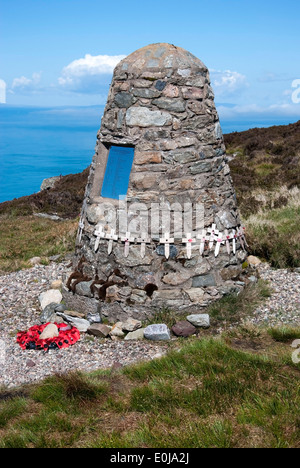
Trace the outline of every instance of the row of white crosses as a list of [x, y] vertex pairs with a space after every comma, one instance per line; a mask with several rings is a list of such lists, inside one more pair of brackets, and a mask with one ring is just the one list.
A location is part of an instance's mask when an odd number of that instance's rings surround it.
[[[126, 232], [125, 236], [120, 237], [120, 239], [124, 244], [124, 257], [128, 257], [129, 253], [130, 243], [135, 243], [135, 241], [141, 244], [141, 255], [143, 259], [145, 255], [146, 244], [150, 244], [151, 240], [144, 232], [141, 236], [141, 238], [136, 238], [132, 236], [130, 232]], [[110, 233], [105, 232], [101, 226], [95, 230], [94, 235], [96, 236], [96, 240], [94, 249], [96, 253], [99, 247], [100, 241], [102, 239], [109, 240], [108, 245], [108, 256], [112, 251], [113, 245], [113, 241], [118, 241], [119, 236], [115, 234], [115, 230], [111, 229]]]
[[[245, 228], [232, 229], [231, 234], [227, 229], [223, 233], [217, 230], [215, 223], [212, 227], [206, 230], [204, 228], [201, 233], [197, 235], [197, 239], [193, 237], [191, 233], [187, 233], [185, 237], [182, 239], [182, 243], [186, 245], [186, 250], [187, 258], [191, 259], [193, 245], [200, 239], [199, 250], [200, 255], [203, 255], [206, 243], [211, 251], [214, 247], [215, 258], [219, 255], [221, 245], [225, 245], [229, 256], [231, 252], [231, 248], [230, 241], [232, 241], [232, 252], [236, 254], [236, 243], [239, 238], [242, 247], [245, 251], [248, 245], [245, 236]], [[109, 234], [103, 230], [103, 227], [97, 227], [94, 233], [96, 240], [94, 249], [97, 253], [101, 239], [108, 240], [108, 255], [111, 254], [113, 247], [113, 242], [120, 239], [124, 244], [124, 256], [128, 257], [130, 249], [130, 244], [134, 244], [137, 243], [141, 245], [141, 257], [144, 258], [145, 256], [146, 245], [151, 243], [151, 239], [146, 233], [142, 233], [138, 239], [129, 232], [126, 232], [125, 236], [119, 237], [112, 228]], [[170, 233], [165, 233], [163, 237], [159, 239], [161, 244], [165, 246], [165, 257], [168, 259], [170, 255], [170, 246], [175, 243], [175, 239], [170, 236]]]

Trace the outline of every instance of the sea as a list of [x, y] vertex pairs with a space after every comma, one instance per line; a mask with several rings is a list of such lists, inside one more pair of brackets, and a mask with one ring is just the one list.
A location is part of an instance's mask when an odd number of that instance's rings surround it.
[[[104, 106], [80, 107], [60, 107], [54, 108], [38, 107], [19, 107], [4, 105], [0, 105], [0, 203], [12, 199], [38, 192], [43, 180], [50, 177], [77, 173], [82, 171], [90, 165], [95, 149], [97, 132], [100, 127]], [[244, 121], [220, 121], [224, 133], [229, 133], [235, 131], [242, 131], [256, 127], [267, 127], [280, 123], [277, 121]], [[283, 119], [280, 124], [287, 124], [292, 122]]]

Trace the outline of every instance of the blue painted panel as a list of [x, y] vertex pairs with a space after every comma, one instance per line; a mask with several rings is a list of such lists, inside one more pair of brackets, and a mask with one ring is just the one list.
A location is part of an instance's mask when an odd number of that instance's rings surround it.
[[117, 146], [111, 146], [109, 152], [103, 184], [101, 194], [102, 197], [114, 199], [119, 199], [121, 196], [125, 197], [127, 193], [130, 175], [134, 157], [134, 148]]

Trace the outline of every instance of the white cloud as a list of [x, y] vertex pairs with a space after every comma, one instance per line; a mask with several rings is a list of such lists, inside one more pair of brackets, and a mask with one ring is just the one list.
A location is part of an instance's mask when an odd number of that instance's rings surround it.
[[36, 91], [39, 86], [41, 78], [41, 72], [39, 73], [33, 73], [32, 77], [30, 78], [24, 77], [26, 76], [22, 76], [19, 78], [15, 78], [13, 81], [11, 88], [12, 91]]
[[93, 56], [87, 53], [84, 58], [81, 58], [72, 62], [63, 69], [61, 76], [58, 80], [59, 85], [71, 91], [86, 93], [98, 93], [100, 89], [100, 85], [109, 84], [110, 78], [116, 65], [127, 56], [121, 55], [114, 56], [104, 55]]
[[217, 98], [224, 97], [228, 97], [233, 95], [239, 92], [248, 87], [246, 76], [238, 72], [229, 70], [222, 71], [218, 70], [210, 70], [211, 75], [212, 79], [212, 85], [215, 92]]
[[300, 119], [300, 105], [290, 104], [289, 103], [277, 104], [266, 106], [261, 106], [257, 104], [253, 103], [254, 104], [242, 105], [237, 105], [233, 107], [229, 107], [222, 105], [218, 106], [218, 112], [221, 118], [225, 119], [246, 118], [268, 118], [281, 117], [296, 118]]
[[6, 82], [4, 80], [0, 79], [0, 104], [5, 104], [6, 102]]

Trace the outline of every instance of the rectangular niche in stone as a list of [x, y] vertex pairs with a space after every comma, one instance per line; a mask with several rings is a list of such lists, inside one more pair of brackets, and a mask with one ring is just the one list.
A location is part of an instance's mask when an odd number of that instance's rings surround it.
[[124, 198], [126, 196], [128, 188], [130, 175], [134, 157], [134, 147], [115, 146], [111, 146], [109, 150], [108, 158], [101, 192], [101, 196], [105, 198], [116, 199]]

